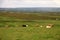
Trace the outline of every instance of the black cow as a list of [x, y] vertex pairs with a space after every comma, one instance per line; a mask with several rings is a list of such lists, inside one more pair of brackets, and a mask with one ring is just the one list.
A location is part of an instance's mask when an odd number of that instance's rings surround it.
[[22, 27], [27, 27], [29, 25], [22, 25]]

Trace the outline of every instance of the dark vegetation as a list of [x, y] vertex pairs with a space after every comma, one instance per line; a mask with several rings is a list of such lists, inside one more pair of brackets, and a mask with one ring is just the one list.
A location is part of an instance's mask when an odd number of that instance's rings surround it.
[[60, 20], [60, 12], [29, 12], [31, 13], [27, 12], [13, 12], [5, 11], [1, 11], [0, 13], [0, 17], [1, 16], [7, 17], [20, 19], [31, 20]]

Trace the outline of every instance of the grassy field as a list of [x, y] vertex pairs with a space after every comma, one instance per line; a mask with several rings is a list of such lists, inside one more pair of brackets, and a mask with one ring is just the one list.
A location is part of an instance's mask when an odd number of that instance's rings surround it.
[[[60, 21], [54, 20], [34, 20], [36, 21], [28, 22], [30, 21], [26, 21], [12, 22], [0, 22], [0, 26], [3, 26], [1, 27], [0, 28], [0, 40], [60, 40]], [[45, 28], [45, 26], [41, 28], [42, 27], [37, 27], [34, 25], [38, 24], [41, 25], [45, 25], [49, 24], [50, 23], [55, 24], [53, 25], [55, 26], [50, 29]], [[23, 24], [28, 24], [30, 26], [26, 27], [22, 27]], [[5, 27], [5, 25], [10, 25], [7, 27]], [[9, 26], [10, 26], [10, 27], [9, 28]]]
[[[23, 13], [22, 16], [21, 15], [18, 16], [18, 15], [16, 16], [15, 14], [13, 18], [13, 15], [11, 14], [11, 15], [8, 14], [7, 16], [6, 14], [0, 14], [0, 40], [60, 40], [60, 20], [30, 20], [30, 19], [33, 19], [34, 18], [34, 19], [41, 19], [37, 17], [40, 17], [40, 15], [39, 16], [36, 16], [36, 15], [33, 16], [33, 15], [32, 16], [30, 15], [25, 16]], [[46, 25], [51, 23], [51, 24], [54, 24], [54, 26], [52, 28], [48, 29], [45, 27]], [[43, 27], [42, 28], [38, 26], [38, 27], [36, 27], [36, 24], [43, 25]], [[23, 24], [28, 24], [28, 27], [22, 27]], [[28, 20], [25, 20], [24, 18], [27, 18]], [[56, 16], [53, 16], [55, 18]], [[58, 18], [60, 18], [60, 16]], [[30, 18], [29, 20], [28, 18]], [[52, 19], [52, 16], [51, 16]], [[27, 18], [27, 17], [29, 17]], [[43, 19], [45, 19], [43, 18]], [[31, 17], [30, 17], [31, 16]], [[18, 17], [19, 17], [19, 18]], [[23, 18], [23, 19], [22, 19]]]

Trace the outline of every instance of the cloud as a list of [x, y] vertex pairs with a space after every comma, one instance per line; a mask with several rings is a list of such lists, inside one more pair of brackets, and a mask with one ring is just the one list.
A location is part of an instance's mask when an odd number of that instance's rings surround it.
[[3, 1], [0, 7], [4, 7], [6, 8], [9, 7], [7, 8], [14, 7], [12, 8], [17, 7], [60, 7], [60, 0], [3, 0]]
[[0, 0], [0, 7], [1, 5], [3, 1], [4, 0]]

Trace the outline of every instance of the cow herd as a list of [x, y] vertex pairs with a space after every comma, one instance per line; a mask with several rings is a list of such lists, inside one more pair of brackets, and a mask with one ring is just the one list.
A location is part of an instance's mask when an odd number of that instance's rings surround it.
[[8, 24], [4, 26], [8, 28], [9, 27], [31, 27], [29, 26], [38, 27], [42, 27], [40, 28], [44, 27], [42, 28], [46, 27], [44, 28], [50, 28], [54, 27], [54, 24], [41, 24], [43, 25], [36, 23], [38, 24], [31, 25], [27, 24], [23, 24], [19, 26], [20, 25], [13, 25], [15, 26], [9, 25]]
[[[35, 27], [40, 27], [51, 28], [55, 25], [54, 24], [50, 24], [44, 25], [35, 24]], [[23, 25], [21, 26], [23, 27], [28, 27], [30, 25], [25, 25], [27, 24]]]

